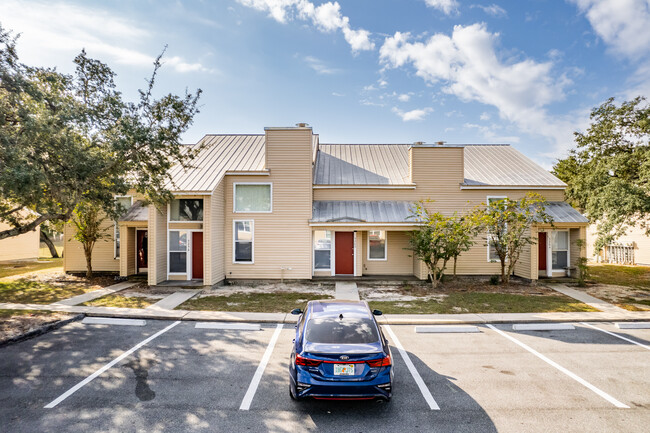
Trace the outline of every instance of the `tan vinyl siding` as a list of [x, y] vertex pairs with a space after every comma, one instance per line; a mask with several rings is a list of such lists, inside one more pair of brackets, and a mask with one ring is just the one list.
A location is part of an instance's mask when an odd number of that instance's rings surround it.
[[209, 201], [209, 206], [205, 206], [204, 235], [204, 256], [206, 265], [205, 269], [204, 278], [206, 285], [211, 285], [216, 284], [225, 278], [224, 257], [224, 189], [225, 181], [222, 181], [215, 189], [212, 196]]
[[408, 232], [398, 231], [387, 231], [387, 260], [383, 261], [373, 260], [368, 260], [367, 253], [368, 231], [363, 231], [363, 275], [410, 275], [414, 274], [414, 262], [411, 256], [411, 251], [404, 249], [408, 247]]
[[[535, 245], [530, 245], [524, 246], [519, 258], [515, 264], [514, 271], [515, 275], [524, 278], [528, 279], [532, 279], [531, 270], [531, 266], [533, 250], [537, 247], [536, 243]], [[524, 236], [530, 236], [531, 234], [529, 229]]]
[[[312, 278], [312, 266], [311, 227], [307, 224], [311, 217], [312, 175], [312, 142], [311, 129], [267, 129], [266, 168], [271, 171], [269, 177], [232, 175], [226, 177], [225, 190], [225, 261], [227, 278], [277, 278], [300, 279]], [[235, 183], [256, 182], [272, 183], [272, 213], [233, 213], [233, 184]], [[254, 220], [254, 264], [233, 263], [233, 220]]]
[[167, 279], [167, 208], [163, 207], [162, 211], [158, 210], [153, 204], [149, 206], [149, 244], [148, 282], [151, 286], [157, 284]]
[[355, 276], [363, 276], [365, 273], [363, 267], [363, 263], [364, 257], [366, 253], [366, 247], [363, 241], [362, 231], [357, 231], [355, 235]]
[[[629, 243], [633, 243], [635, 264], [650, 266], [650, 236], [647, 236], [642, 228], [635, 226], [636, 227], [629, 228], [625, 234], [617, 239], [614, 243], [621, 243], [625, 244]], [[600, 256], [601, 261], [604, 257], [603, 252], [595, 251], [594, 244], [597, 238], [597, 229], [594, 223], [587, 228], [587, 257], [591, 260], [596, 260], [596, 256]]]
[[[580, 232], [586, 232], [586, 230], [583, 226], [583, 228], [573, 228], [569, 230], [570, 250], [570, 254], [569, 267], [576, 267], [578, 263], [578, 259], [586, 254], [585, 247], [580, 248], [577, 244], [578, 239], [583, 238], [584, 240], [585, 233]], [[572, 277], [574, 274], [572, 270]]]
[[121, 226], [121, 241], [121, 253], [124, 257], [120, 261], [120, 276], [128, 276], [136, 273], [136, 232], [136, 228], [134, 227]]
[[[0, 261], [31, 259], [36, 259], [39, 255], [40, 233], [40, 226], [34, 230], [20, 235], [0, 240]], [[12, 227], [5, 223], [0, 222], [0, 231], [8, 230]]]
[[[93, 271], [120, 273], [120, 259], [115, 257], [114, 230], [114, 221], [107, 219], [101, 223], [101, 229], [105, 231], [107, 238], [99, 241], [95, 244], [92, 254], [92, 263]], [[64, 257], [65, 255], [64, 268], [64, 272], [86, 272], [86, 263], [85, 256], [82, 244], [73, 238], [76, 229], [72, 223], [66, 223], [64, 230]]]

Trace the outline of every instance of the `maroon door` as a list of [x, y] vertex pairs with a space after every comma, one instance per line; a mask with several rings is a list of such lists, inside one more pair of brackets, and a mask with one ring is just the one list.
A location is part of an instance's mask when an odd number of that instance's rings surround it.
[[203, 279], [203, 232], [192, 232], [192, 279]]
[[144, 268], [148, 268], [148, 232], [145, 230], [137, 230], [137, 265], [138, 271]]
[[547, 240], [546, 232], [540, 232], [538, 240], [538, 270], [547, 270], [546, 258]]
[[350, 275], [354, 274], [354, 232], [335, 232], [335, 274], [344, 275]]

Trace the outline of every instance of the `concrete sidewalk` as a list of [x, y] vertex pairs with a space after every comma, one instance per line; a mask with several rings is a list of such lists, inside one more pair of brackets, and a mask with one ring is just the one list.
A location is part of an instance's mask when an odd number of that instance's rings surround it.
[[[612, 322], [635, 321], [650, 321], [650, 311], [637, 312], [622, 310], [621, 311], [549, 313], [459, 314], [414, 314], [404, 315], [398, 314], [378, 316], [378, 322], [382, 324], [411, 324], [415, 325], [436, 324], [468, 324], [546, 322]], [[59, 304], [30, 304], [0, 303], [0, 309], [37, 310], [64, 312], [77, 314], [82, 313], [89, 316], [138, 318], [149, 319], [168, 319], [198, 321], [211, 321], [273, 323], [295, 323], [298, 317], [289, 313], [259, 313], [237, 312], [196, 311], [165, 309], [161, 308], [153, 309], [149, 308], [143, 309], [107, 307], [74, 306]]]

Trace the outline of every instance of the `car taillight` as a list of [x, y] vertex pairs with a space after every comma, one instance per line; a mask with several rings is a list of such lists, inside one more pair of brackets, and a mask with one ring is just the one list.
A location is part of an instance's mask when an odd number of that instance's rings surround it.
[[321, 364], [322, 361], [308, 358], [297, 355], [296, 356], [295, 364], [297, 365], [311, 367], [315, 367]]
[[385, 358], [369, 361], [367, 361], [367, 364], [372, 368], [376, 368], [384, 366], [390, 366], [391, 364], [391, 360], [390, 356], [383, 357]]

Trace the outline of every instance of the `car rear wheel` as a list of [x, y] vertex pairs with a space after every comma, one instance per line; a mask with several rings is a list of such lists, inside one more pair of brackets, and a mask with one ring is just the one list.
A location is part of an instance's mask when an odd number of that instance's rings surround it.
[[292, 388], [290, 384], [289, 389], [289, 393], [290, 397], [292, 400], [297, 401], [297, 399], [295, 395], [294, 394], [293, 388]]

